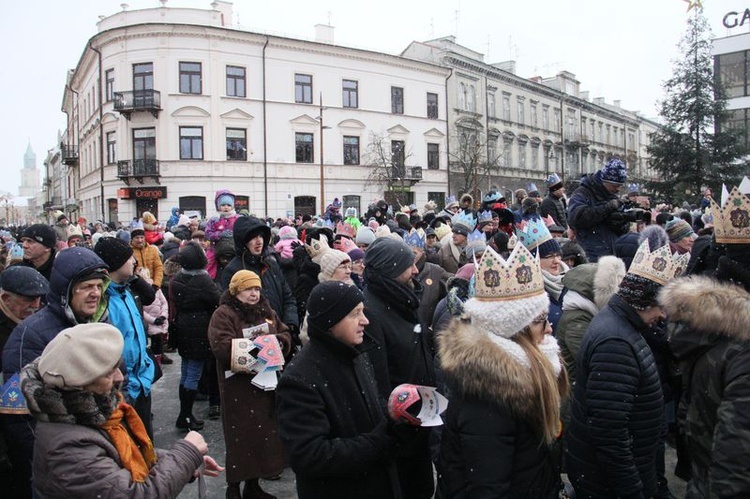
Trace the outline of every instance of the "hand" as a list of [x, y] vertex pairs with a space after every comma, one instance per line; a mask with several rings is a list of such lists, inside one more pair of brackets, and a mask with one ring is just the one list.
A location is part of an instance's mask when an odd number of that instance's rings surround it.
[[156, 292], [160, 290], [160, 286], [155, 284], [152, 284], [152, 289], [153, 287], [154, 292]]
[[621, 204], [620, 200], [618, 199], [612, 199], [608, 201], [606, 205], [609, 210], [611, 211], [615, 211], [619, 209]]
[[[217, 477], [219, 473], [225, 470], [225, 468], [220, 466], [211, 456], [205, 455], [203, 458], [203, 470], [202, 474], [206, 476]], [[196, 470], [196, 477], [198, 476], [199, 470]]]
[[201, 434], [195, 431], [191, 431], [183, 438], [187, 441], [195, 446], [201, 455], [205, 455], [208, 450], [208, 446]]
[[158, 316], [154, 321], [154, 325], [160, 326], [163, 325], [166, 320], [167, 319], [163, 316]]

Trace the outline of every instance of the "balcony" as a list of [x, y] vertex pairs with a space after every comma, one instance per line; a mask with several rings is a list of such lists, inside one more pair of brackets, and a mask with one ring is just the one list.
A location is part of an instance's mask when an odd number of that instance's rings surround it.
[[61, 148], [62, 163], [71, 166], [78, 166], [79, 155], [78, 146], [74, 145], [62, 145]]
[[422, 167], [396, 167], [389, 167], [389, 174], [390, 180], [389, 184], [392, 186], [399, 186], [404, 187], [407, 185], [412, 186], [422, 180]]
[[160, 100], [160, 92], [155, 90], [134, 90], [136, 91], [114, 92], [114, 109], [119, 112], [129, 120], [130, 116], [133, 112], [146, 111], [150, 112], [155, 118], [158, 118], [158, 114], [161, 109]]
[[135, 160], [130, 160], [118, 161], [117, 166], [117, 177], [130, 186], [130, 179], [135, 179], [138, 183], [142, 184], [145, 178], [150, 177], [155, 179], [156, 183], [159, 183], [160, 172], [159, 161], [155, 159], [139, 159]]

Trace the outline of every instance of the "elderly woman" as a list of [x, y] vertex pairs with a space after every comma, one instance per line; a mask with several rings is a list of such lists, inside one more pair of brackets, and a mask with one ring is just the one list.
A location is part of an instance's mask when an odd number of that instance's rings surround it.
[[33, 484], [37, 497], [93, 497], [174, 498], [196, 476], [201, 465], [205, 465], [205, 474], [215, 476], [222, 470], [207, 454], [207, 446], [201, 434], [192, 432], [176, 442], [169, 451], [155, 449], [134, 409], [124, 402], [118, 388], [124, 377], [119, 368], [124, 344], [122, 334], [112, 325], [97, 323], [79, 325], [62, 331], [48, 344], [39, 358], [21, 370], [21, 385], [29, 409], [38, 421], [36, 425], [33, 470]]
[[325, 252], [320, 261], [320, 272], [318, 276], [319, 282], [334, 281], [338, 281], [350, 284], [354, 284], [351, 277], [352, 269], [352, 264], [351, 259], [348, 254], [341, 251], [333, 249]]
[[460, 499], [469, 497], [556, 498], [562, 484], [559, 471], [560, 404], [568, 389], [567, 377], [548, 318], [549, 299], [546, 294], [539, 261], [522, 245], [517, 244], [506, 262], [489, 247], [476, 267], [473, 298], [466, 301], [463, 315], [453, 319], [449, 328], [438, 337], [440, 362], [451, 395], [441, 441], [440, 484], [445, 497]]
[[401, 497], [393, 459], [395, 439], [389, 434], [383, 401], [379, 398], [372, 365], [360, 349], [364, 336], [364, 328], [370, 323], [364, 314], [363, 295], [355, 286], [329, 280], [315, 287], [308, 301], [308, 330], [310, 341], [285, 370], [277, 389], [279, 429], [296, 476], [297, 492], [300, 499], [318, 498], [333, 499], [367, 498], [382, 499]]
[[274, 391], [265, 391], [252, 384], [253, 374], [237, 372], [227, 376], [223, 373], [231, 372], [232, 340], [244, 337], [243, 329], [266, 324], [269, 330], [261, 334], [275, 334], [286, 356], [291, 351], [291, 336], [287, 326], [281, 322], [266, 298], [261, 296], [261, 279], [256, 273], [246, 270], [239, 270], [233, 276], [217, 310], [213, 314], [208, 331], [211, 348], [217, 361], [217, 370], [220, 374], [219, 384], [222, 407], [222, 417], [226, 450], [227, 482], [227, 498], [240, 498], [240, 483], [244, 481], [243, 499], [270, 499], [274, 497], [261, 489], [258, 478], [274, 478], [281, 474], [285, 466], [282, 444], [277, 435], [277, 427]]

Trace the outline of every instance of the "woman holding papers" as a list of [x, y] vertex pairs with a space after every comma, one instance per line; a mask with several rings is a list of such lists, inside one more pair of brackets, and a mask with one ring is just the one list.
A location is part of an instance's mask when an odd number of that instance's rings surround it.
[[472, 297], [464, 305], [464, 315], [452, 320], [451, 326], [438, 337], [440, 361], [450, 396], [441, 443], [441, 475], [439, 479], [444, 495], [453, 499], [470, 498], [557, 498], [561, 483], [558, 463], [559, 451], [556, 445], [561, 433], [560, 404], [568, 389], [568, 380], [548, 318], [549, 299], [545, 291], [539, 259], [531, 255], [523, 244], [517, 244], [507, 261], [488, 247], [476, 267]]
[[[261, 490], [258, 479], [275, 477], [281, 474], [285, 465], [282, 445], [277, 435], [275, 392], [258, 387], [254, 381], [256, 375], [238, 366], [235, 339], [253, 339], [263, 335], [274, 335], [286, 356], [291, 350], [291, 338], [287, 326], [281, 322], [267, 300], [260, 295], [261, 280], [256, 273], [246, 270], [240, 270], [234, 274], [227, 290], [221, 298], [221, 304], [212, 316], [208, 331], [211, 348], [217, 361], [222, 408], [222, 418], [226, 448], [227, 498], [268, 499], [275, 497]], [[244, 481], [244, 490], [240, 493], [240, 483]]]
[[279, 433], [285, 445], [291, 466], [296, 475], [297, 494], [300, 499], [388, 499], [401, 497], [394, 461], [396, 441], [389, 430], [384, 401], [379, 397], [373, 369], [368, 356], [359, 350], [364, 338], [364, 328], [370, 323], [364, 314], [363, 295], [356, 286], [337, 281], [327, 281], [319, 284], [313, 289], [307, 302], [307, 321], [310, 340], [284, 371], [278, 386]]

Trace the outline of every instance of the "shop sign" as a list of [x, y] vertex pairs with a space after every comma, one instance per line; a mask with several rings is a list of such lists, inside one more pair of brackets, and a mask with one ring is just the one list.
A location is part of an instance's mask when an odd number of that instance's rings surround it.
[[750, 8], [747, 8], [741, 13], [735, 11], [731, 11], [725, 14], [722, 21], [724, 26], [728, 29], [730, 29], [743, 26], [750, 23]]
[[155, 200], [167, 198], [167, 186], [156, 186], [154, 187], [143, 187], [121, 188], [117, 190], [117, 196], [121, 199], [148, 199]]

